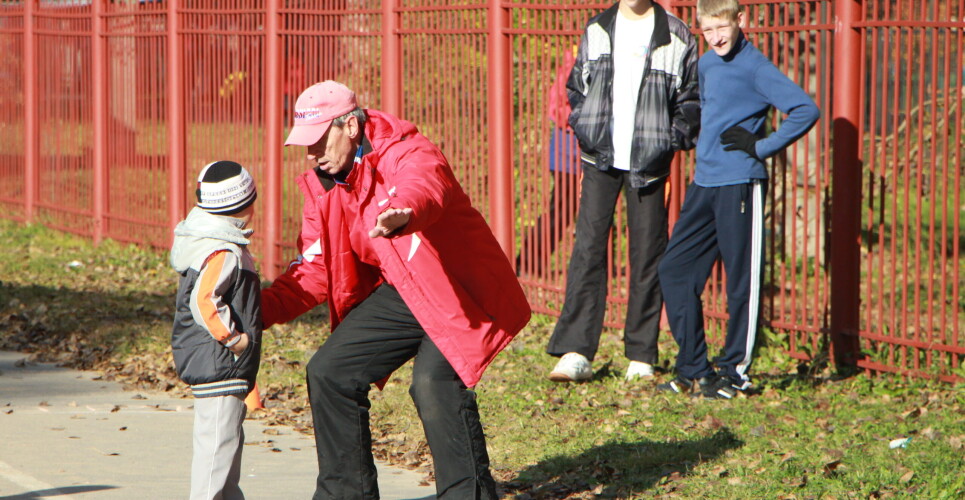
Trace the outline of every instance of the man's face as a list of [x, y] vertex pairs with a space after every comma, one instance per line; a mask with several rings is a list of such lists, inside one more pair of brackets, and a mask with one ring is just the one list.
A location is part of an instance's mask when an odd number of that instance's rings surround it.
[[700, 19], [700, 25], [704, 38], [717, 55], [723, 57], [729, 54], [733, 49], [739, 37], [740, 30], [744, 25], [744, 17], [743, 12], [739, 12], [736, 20], [722, 17], [706, 17]]
[[324, 135], [314, 144], [307, 147], [307, 159], [311, 162], [316, 164], [326, 173], [333, 175], [346, 170], [350, 168], [354, 160], [358, 144], [357, 139], [359, 131], [358, 122], [355, 116], [349, 116], [345, 124], [341, 126], [331, 125]]

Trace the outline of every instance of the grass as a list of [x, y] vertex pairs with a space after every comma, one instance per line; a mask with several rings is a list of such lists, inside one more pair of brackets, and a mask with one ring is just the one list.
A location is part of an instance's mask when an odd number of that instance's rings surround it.
[[[651, 381], [627, 384], [622, 377], [626, 364], [618, 334], [605, 331], [592, 382], [571, 385], [551, 383], [544, 377], [554, 361], [542, 352], [555, 320], [538, 315], [489, 369], [477, 390], [494, 472], [507, 498], [866, 498], [961, 498], [965, 493], [965, 394], [960, 386], [890, 376], [839, 378], [820, 366], [798, 366], [783, 353], [782, 336], [770, 333], [768, 345], [760, 350], [754, 372], [759, 394], [730, 401], [707, 401], [657, 394]], [[176, 276], [166, 263], [166, 254], [107, 241], [96, 248], [84, 240], [40, 227], [0, 221], [0, 348], [21, 350], [74, 367], [102, 370], [108, 377], [135, 385], [185, 394], [184, 386], [173, 377], [168, 341]], [[328, 332], [324, 311], [312, 312], [292, 324], [273, 327], [266, 334], [259, 384], [268, 407], [252, 417], [310, 430], [303, 366]], [[373, 390], [372, 427], [378, 457], [430, 472], [422, 430], [407, 392], [411, 371], [409, 364], [396, 373], [383, 391]], [[661, 346], [663, 365], [658, 381], [672, 376], [665, 371], [677, 349], [665, 334]], [[891, 448], [892, 440], [910, 438], [904, 447]]]

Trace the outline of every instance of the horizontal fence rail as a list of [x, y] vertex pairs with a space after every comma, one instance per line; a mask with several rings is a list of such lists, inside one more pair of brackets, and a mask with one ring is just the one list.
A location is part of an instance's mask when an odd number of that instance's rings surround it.
[[[383, 109], [413, 122], [444, 151], [467, 192], [513, 261], [535, 311], [557, 316], [562, 305], [582, 174], [575, 138], [566, 126], [565, 79], [586, 20], [611, 4], [584, 0], [222, 0], [0, 0], [0, 209], [4, 218], [47, 225], [100, 241], [105, 238], [165, 248], [172, 240], [171, 230], [193, 205], [194, 178], [207, 162], [230, 158], [248, 167], [258, 183], [255, 247], [266, 279], [279, 275], [294, 256], [302, 201], [292, 179], [307, 167], [303, 148], [282, 148], [298, 93], [312, 83], [329, 78], [355, 89], [362, 107]], [[965, 69], [965, 0], [745, 0], [748, 39], [817, 101], [823, 116], [813, 131], [767, 163], [770, 177], [766, 210], [766, 267], [761, 319], [770, 340], [785, 342], [791, 357], [811, 362], [829, 355], [867, 370], [954, 380], [965, 377], [965, 271], [962, 252]], [[626, 313], [628, 286], [626, 217], [622, 201], [617, 206], [609, 253], [606, 325], [619, 328]], [[726, 275], [718, 265], [705, 290], [705, 325], [711, 340], [720, 345], [727, 325]], [[676, 156], [666, 198], [672, 228], [693, 174], [694, 153], [684, 151]], [[664, 0], [660, 3], [689, 24], [704, 52], [693, 0]], [[780, 126], [781, 113], [774, 113], [770, 127]]]

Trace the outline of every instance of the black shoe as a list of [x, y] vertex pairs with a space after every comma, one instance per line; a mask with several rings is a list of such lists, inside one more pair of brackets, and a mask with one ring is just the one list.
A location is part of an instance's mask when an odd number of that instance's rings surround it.
[[658, 384], [656, 387], [657, 390], [662, 392], [679, 393], [684, 393], [682, 394], [690, 393], [693, 389], [694, 381], [678, 376], [669, 382]]
[[700, 396], [707, 399], [733, 399], [750, 386], [749, 382], [740, 380], [729, 376], [718, 376], [714, 382], [702, 387], [699, 392]]
[[669, 382], [656, 385], [657, 390], [664, 392], [668, 392], [684, 394], [689, 394], [694, 390], [695, 382], [701, 392], [703, 391], [705, 386], [712, 385], [715, 380], [715, 377], [703, 377], [697, 380], [688, 379], [678, 376]]

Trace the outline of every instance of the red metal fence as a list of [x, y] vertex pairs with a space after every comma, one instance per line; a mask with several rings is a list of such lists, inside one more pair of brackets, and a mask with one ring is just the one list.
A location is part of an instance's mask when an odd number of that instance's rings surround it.
[[[167, 246], [171, 229], [192, 204], [192, 181], [202, 166], [215, 159], [235, 159], [250, 169], [259, 184], [256, 244], [266, 278], [277, 275], [293, 255], [301, 202], [291, 179], [304, 168], [303, 149], [280, 147], [298, 92], [315, 81], [334, 78], [357, 90], [362, 106], [383, 109], [411, 120], [445, 151], [466, 189], [516, 264], [535, 310], [556, 315], [561, 305], [580, 178], [563, 135], [554, 139], [553, 85], [587, 19], [609, 5], [597, 2], [552, 0], [222, 0], [0, 0], [0, 216], [37, 222], [91, 237]], [[792, 356], [807, 361], [829, 348], [841, 360], [854, 356], [862, 368], [952, 379], [963, 376], [965, 313], [963, 255], [963, 57], [965, 0], [745, 0], [749, 39], [816, 99], [824, 116], [809, 135], [770, 162], [766, 290], [762, 312], [768, 331], [788, 339]], [[622, 208], [618, 208], [611, 258], [607, 324], [619, 327], [626, 308], [626, 244]], [[719, 341], [726, 317], [725, 276], [718, 268], [705, 291], [708, 332]], [[674, 222], [692, 169], [693, 154], [681, 154], [667, 196]], [[660, 2], [695, 27], [694, 0], [664, 0]]]

